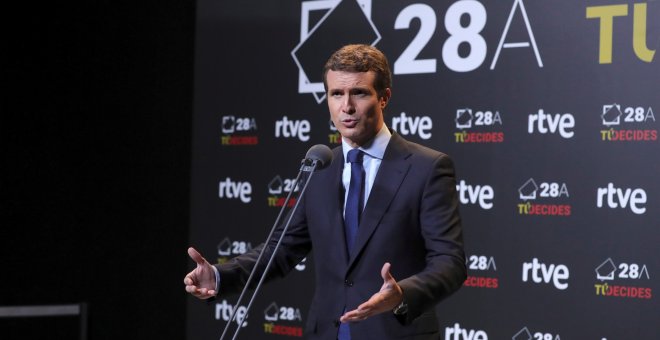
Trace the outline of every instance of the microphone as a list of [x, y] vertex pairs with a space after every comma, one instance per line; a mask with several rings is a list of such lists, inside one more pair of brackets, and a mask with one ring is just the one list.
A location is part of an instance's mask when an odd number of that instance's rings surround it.
[[305, 160], [309, 160], [317, 162], [316, 170], [320, 170], [325, 168], [330, 165], [333, 157], [333, 154], [329, 147], [323, 144], [318, 144], [311, 147], [306, 153]]
[[[293, 183], [292, 188], [296, 188], [302, 177], [306, 177], [302, 180], [303, 185], [299, 195], [294, 206], [288, 214], [288, 218], [282, 229], [279, 239], [272, 251], [271, 255], [258, 283], [254, 289], [253, 293], [246, 308], [245, 315], [240, 322], [233, 335], [232, 340], [236, 339], [241, 328], [244, 322], [248, 317], [248, 313], [272, 263], [279, 247], [290, 225], [295, 212], [315, 171], [322, 169], [330, 165], [332, 161], [333, 154], [328, 146], [321, 144], [317, 144], [310, 148], [301, 162], [302, 164], [297, 176]], [[264, 244], [266, 245], [261, 251], [240, 295], [236, 304], [237, 308], [234, 308], [219, 340], [224, 340], [230, 325], [234, 321], [239, 306], [255, 275], [268, 244], [280, 223], [281, 218], [294, 190], [290, 190]], [[307, 176], [302, 176], [303, 172], [309, 173]]]

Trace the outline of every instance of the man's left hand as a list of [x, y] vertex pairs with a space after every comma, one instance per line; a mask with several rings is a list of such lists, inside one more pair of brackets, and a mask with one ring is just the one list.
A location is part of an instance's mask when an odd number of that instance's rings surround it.
[[340, 319], [341, 322], [356, 322], [361, 321], [378, 314], [391, 311], [403, 301], [403, 294], [402, 290], [390, 273], [390, 263], [385, 263], [381, 270], [381, 275], [384, 282], [379, 292], [375, 294], [367, 301], [363, 303], [356, 309], [345, 313]]

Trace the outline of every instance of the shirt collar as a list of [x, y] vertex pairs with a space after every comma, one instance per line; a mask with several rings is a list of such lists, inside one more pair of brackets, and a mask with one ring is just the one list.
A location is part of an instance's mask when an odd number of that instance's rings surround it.
[[[370, 157], [382, 160], [386, 149], [392, 135], [390, 131], [384, 123], [383, 126], [373, 139], [362, 146], [358, 148], [366, 153]], [[347, 158], [347, 153], [352, 149], [348, 143], [344, 142], [342, 144], [342, 150], [345, 161]]]

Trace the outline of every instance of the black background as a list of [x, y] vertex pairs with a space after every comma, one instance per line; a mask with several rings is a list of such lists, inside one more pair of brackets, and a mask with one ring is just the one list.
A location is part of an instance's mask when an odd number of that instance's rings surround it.
[[[184, 338], [185, 298], [182, 281], [188, 265], [186, 255], [189, 208], [190, 138], [195, 5], [193, 1], [167, 2], [68, 1], [43, 3], [26, 2], [3, 7], [3, 88], [1, 133], [2, 139], [2, 161], [0, 221], [0, 306], [84, 303], [90, 304], [90, 339]], [[52, 319], [1, 320], [2, 339], [75, 338], [78, 328], [74, 318]]]

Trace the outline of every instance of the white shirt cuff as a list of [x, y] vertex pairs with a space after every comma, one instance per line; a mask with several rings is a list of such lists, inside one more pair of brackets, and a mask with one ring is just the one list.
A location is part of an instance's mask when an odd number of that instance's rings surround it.
[[215, 288], [216, 296], [219, 292], [220, 284], [220, 275], [218, 269], [214, 266], [212, 264], [213, 271], [214, 269], [215, 277]]

